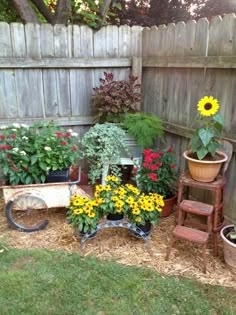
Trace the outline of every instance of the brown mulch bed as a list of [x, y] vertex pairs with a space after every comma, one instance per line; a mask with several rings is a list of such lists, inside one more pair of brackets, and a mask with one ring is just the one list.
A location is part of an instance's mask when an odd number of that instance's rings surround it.
[[104, 260], [112, 258], [120, 264], [147, 267], [153, 268], [159, 273], [163, 275], [171, 275], [182, 276], [200, 281], [200, 282], [209, 284], [236, 287], [236, 270], [232, 270], [224, 264], [223, 255], [223, 251], [221, 239], [219, 237], [219, 257], [214, 257], [213, 254], [212, 240], [209, 241], [207, 252], [207, 273], [203, 275], [202, 270], [201, 248], [187, 242], [179, 242], [173, 247], [169, 261], [165, 261], [166, 250], [170, 240], [171, 232], [175, 225], [175, 220], [174, 215], [161, 219], [160, 224], [153, 229], [149, 242], [150, 250], [148, 250], [143, 240], [131, 236], [128, 230], [116, 228], [103, 230], [98, 233], [96, 237], [86, 242], [82, 251], [79, 240], [75, 236], [73, 228], [65, 221], [65, 209], [49, 210], [49, 224], [46, 229], [38, 232], [30, 233], [19, 232], [10, 228], [7, 223], [3, 210], [3, 204], [1, 204], [0, 221], [0, 237], [13, 247], [23, 249], [36, 248], [40, 248], [52, 250], [63, 250], [71, 252], [78, 252], [86, 256], [93, 255]]

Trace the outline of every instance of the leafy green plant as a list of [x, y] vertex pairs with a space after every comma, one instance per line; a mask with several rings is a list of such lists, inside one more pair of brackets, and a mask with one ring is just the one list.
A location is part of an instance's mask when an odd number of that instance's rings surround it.
[[124, 113], [131, 112], [136, 112], [138, 109], [138, 105], [141, 99], [140, 88], [140, 84], [137, 83], [138, 78], [131, 75], [129, 77], [129, 81], [123, 80], [118, 81], [114, 79], [113, 74], [111, 73], [104, 72], [105, 78], [100, 78], [101, 86], [93, 88], [94, 94], [92, 97], [92, 103], [94, 107], [96, 116], [96, 121], [102, 122], [120, 122]]
[[156, 139], [162, 137], [163, 133], [163, 127], [161, 119], [157, 116], [150, 113], [139, 112], [135, 113], [129, 113], [125, 114], [123, 119], [122, 124], [129, 134], [133, 136], [142, 149], [154, 147]]
[[112, 123], [108, 123], [100, 124], [97, 123], [86, 132], [83, 136], [81, 142], [83, 147], [84, 157], [88, 159], [89, 165], [89, 172], [88, 174], [90, 182], [93, 184], [101, 178], [103, 168], [105, 164], [118, 164], [122, 150], [128, 153], [128, 149], [126, 145], [123, 140], [125, 136], [125, 131], [121, 127], [117, 125]]
[[232, 229], [226, 236], [228, 240], [235, 244], [236, 244], [236, 226], [235, 224], [232, 228]]
[[0, 129], [0, 165], [7, 180], [10, 185], [38, 183], [45, 182], [47, 174], [51, 170], [60, 170], [74, 164], [82, 155], [79, 148], [79, 141], [78, 134], [71, 130], [67, 130], [58, 126], [51, 122], [50, 123], [36, 124], [29, 126], [22, 124], [14, 124], [11, 126], [2, 126]]
[[134, 168], [134, 172], [136, 172], [135, 178], [137, 182], [138, 187], [144, 192], [154, 192], [164, 196], [165, 199], [173, 196], [175, 189], [174, 183], [177, 178], [177, 173], [175, 169], [176, 163], [176, 159], [175, 154], [171, 146], [167, 149], [158, 151], [156, 150], [147, 149], [143, 150], [143, 157], [140, 165], [136, 168]]
[[213, 98], [212, 96], [206, 96], [200, 100], [197, 106], [199, 114], [196, 120], [199, 125], [202, 125], [196, 129], [190, 141], [190, 147], [191, 151], [195, 154], [197, 159], [201, 160], [205, 158], [214, 157], [216, 153], [216, 151], [220, 148], [220, 144], [218, 140], [222, 137], [222, 134], [224, 123], [223, 117], [218, 113], [219, 107], [218, 100]]
[[96, 230], [96, 227], [101, 216], [99, 210], [99, 201], [95, 203], [95, 200], [90, 198], [86, 196], [79, 196], [75, 195], [70, 198], [70, 205], [68, 206], [67, 217], [68, 222], [75, 228], [82, 232], [82, 233], [93, 232]]

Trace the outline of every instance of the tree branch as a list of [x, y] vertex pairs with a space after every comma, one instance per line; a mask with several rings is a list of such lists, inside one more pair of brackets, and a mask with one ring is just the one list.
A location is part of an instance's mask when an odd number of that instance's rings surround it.
[[36, 14], [31, 6], [27, 0], [11, 0], [12, 3], [21, 19], [24, 21], [22, 22], [31, 23], [40, 23], [38, 18]]
[[51, 14], [51, 13], [45, 4], [43, 0], [31, 0], [31, 1], [36, 7], [40, 13], [41, 13], [48, 23], [52, 23], [53, 19], [53, 14]]
[[71, 9], [70, 0], [58, 0], [57, 2], [56, 11], [53, 18], [52, 24], [67, 24], [70, 14]]

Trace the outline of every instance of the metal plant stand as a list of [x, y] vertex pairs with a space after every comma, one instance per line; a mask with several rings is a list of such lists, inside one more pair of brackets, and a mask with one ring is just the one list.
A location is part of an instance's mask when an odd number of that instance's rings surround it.
[[96, 237], [97, 232], [109, 228], [124, 228], [129, 230], [134, 233], [132, 234], [136, 237], [140, 238], [144, 240], [147, 248], [149, 249], [149, 236], [151, 235], [146, 235], [148, 234], [144, 232], [138, 227], [134, 227], [131, 223], [124, 219], [120, 220], [114, 221], [107, 220], [97, 225], [97, 227], [95, 231], [86, 233], [82, 238], [81, 236], [80, 245], [81, 249], [83, 249], [86, 241], [95, 237]]

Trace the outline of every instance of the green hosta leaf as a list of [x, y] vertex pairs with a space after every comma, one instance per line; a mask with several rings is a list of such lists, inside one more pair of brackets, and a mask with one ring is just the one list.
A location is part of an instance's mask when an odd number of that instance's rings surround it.
[[207, 146], [214, 136], [214, 134], [213, 130], [209, 129], [206, 129], [202, 128], [200, 129], [199, 129], [198, 133], [201, 140], [204, 146]]
[[201, 149], [197, 151], [197, 155], [199, 160], [201, 160], [207, 155], [208, 151], [205, 147], [202, 147]]

